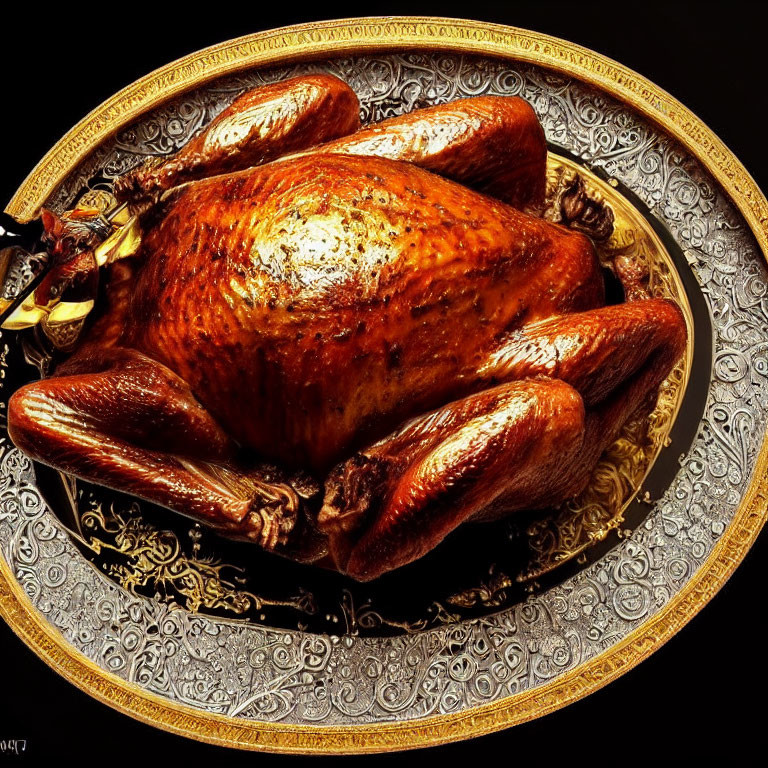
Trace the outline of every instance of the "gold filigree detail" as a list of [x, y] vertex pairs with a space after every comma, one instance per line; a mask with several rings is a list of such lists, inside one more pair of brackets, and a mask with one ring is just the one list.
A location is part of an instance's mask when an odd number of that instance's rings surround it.
[[[360, 630], [369, 630], [381, 627], [387, 627], [399, 630], [408, 634], [414, 634], [426, 628], [429, 623], [429, 619], [421, 619], [414, 621], [400, 621], [386, 617], [379, 612], [374, 610], [370, 601], [365, 601], [356, 606], [354, 595], [347, 589], [343, 589], [340, 607], [344, 623], [345, 634], [355, 636], [359, 634]], [[333, 616], [334, 622], [338, 619]]]
[[[126, 513], [116, 510], [113, 504], [107, 509], [100, 503], [92, 502], [91, 507], [82, 514], [80, 521], [86, 546], [97, 555], [107, 551], [118, 555], [118, 561], [106, 566], [107, 574], [124, 588], [132, 592], [149, 587], [155, 590], [156, 597], [164, 599], [172, 604], [180, 601], [183, 607], [192, 612], [219, 610], [241, 615], [270, 606], [287, 607], [311, 616], [316, 610], [312, 594], [301, 589], [298, 596], [284, 600], [273, 600], [240, 588], [236, 583], [243, 569], [223, 562], [217, 558], [201, 556], [197, 540], [190, 555], [186, 553], [177, 536], [171, 531], [159, 529], [144, 519], [137, 504], [133, 504]], [[192, 537], [199, 538], [199, 531], [193, 528]]]
[[462, 608], [470, 608], [479, 604], [490, 609], [502, 606], [506, 602], [507, 592], [514, 584], [513, 580], [503, 572], [496, 572], [495, 566], [490, 567], [488, 580], [481, 582], [478, 586], [466, 589], [448, 597], [446, 601], [450, 604]]

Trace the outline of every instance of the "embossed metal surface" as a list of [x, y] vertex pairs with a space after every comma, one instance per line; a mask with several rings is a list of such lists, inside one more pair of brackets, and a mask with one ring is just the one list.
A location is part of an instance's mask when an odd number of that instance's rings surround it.
[[471, 711], [543, 686], [623, 642], [672, 602], [707, 559], [743, 501], [763, 439], [768, 413], [768, 280], [762, 254], [745, 220], [700, 163], [682, 146], [626, 105], [588, 85], [533, 65], [451, 53], [369, 54], [240, 73], [212, 83], [160, 108], [106, 142], [56, 189], [49, 203], [64, 208], [86, 180], [101, 172], [108, 179], [137, 164], [144, 155], [170, 153], [229, 103], [242, 88], [309, 71], [329, 71], [345, 79], [360, 94], [366, 120], [392, 116], [419, 106], [486, 93], [524, 96], [538, 112], [550, 142], [616, 179], [637, 195], [680, 245], [708, 303], [713, 332], [714, 357], [704, 414], [690, 449], [680, 457], [677, 474], [640, 525], [605, 554], [558, 585], [493, 615], [393, 637], [316, 634], [267, 628], [194, 614], [134, 595], [114, 585], [86, 561], [40, 496], [31, 464], [4, 439], [0, 461], [0, 545], [5, 562], [36, 610], [95, 666], [170, 702], [233, 718], [290, 725], [365, 726]]

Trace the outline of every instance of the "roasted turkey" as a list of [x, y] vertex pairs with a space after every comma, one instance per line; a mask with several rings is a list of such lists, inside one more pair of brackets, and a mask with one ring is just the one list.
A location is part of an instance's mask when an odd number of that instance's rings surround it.
[[[464, 521], [492, 520], [519, 510], [551, 507], [581, 492], [601, 454], [631, 415], [648, 404], [684, 349], [687, 329], [680, 311], [671, 301], [645, 299], [606, 306], [604, 280], [592, 241], [585, 235], [537, 218], [544, 192], [546, 149], [543, 132], [530, 105], [516, 97], [481, 97], [445, 104], [359, 129], [358, 102], [350, 88], [335, 78], [316, 74], [245, 93], [169, 161], [142, 166], [115, 182], [116, 194], [145, 208], [139, 257], [112, 265], [105, 305], [75, 353], [51, 377], [22, 387], [9, 401], [9, 432], [15, 444], [34, 458], [74, 475], [142, 497], [204, 522], [221, 532], [300, 559], [321, 561], [358, 580], [368, 580], [421, 557]], [[313, 479], [323, 491], [307, 502]]]

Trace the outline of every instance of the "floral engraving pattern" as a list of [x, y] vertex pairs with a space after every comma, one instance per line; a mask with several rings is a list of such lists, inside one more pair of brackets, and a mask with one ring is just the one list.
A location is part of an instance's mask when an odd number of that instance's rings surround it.
[[488, 59], [437, 53], [339, 59], [229, 77], [162, 108], [102, 147], [54, 194], [53, 206], [65, 207], [88, 179], [119, 174], [148, 155], [169, 152], [246, 87], [309, 71], [328, 70], [348, 81], [362, 97], [364, 119], [379, 119], [424, 105], [482, 93], [519, 94], [531, 102], [541, 118], [549, 140], [624, 183], [640, 197], [680, 243], [708, 301], [714, 329], [714, 363], [709, 394], [699, 431], [673, 482], [640, 527], [600, 559], [560, 585], [491, 616], [395, 637], [332, 636], [277, 630], [197, 615], [131, 594], [113, 585], [80, 555], [37, 492], [32, 465], [5, 441], [0, 460], [0, 545], [5, 560], [33, 604], [72, 645], [105, 670], [168, 699], [232, 717], [289, 723], [337, 725], [403, 720], [469, 709], [546, 683], [615, 644], [666, 605], [703, 563], [729, 522], [746, 488], [765, 427], [768, 408], [768, 284], [760, 253], [744, 221], [703, 170], [682, 148], [626, 107], [594, 89], [538, 68]]

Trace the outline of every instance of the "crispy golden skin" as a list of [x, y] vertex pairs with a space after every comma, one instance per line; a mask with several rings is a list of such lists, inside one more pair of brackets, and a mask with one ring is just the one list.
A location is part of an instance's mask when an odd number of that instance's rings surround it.
[[[111, 266], [109, 304], [79, 349], [52, 377], [23, 387], [9, 401], [8, 422], [11, 439], [31, 456], [75, 475], [141, 496], [205, 522], [230, 537], [246, 539], [301, 560], [316, 560], [329, 548], [333, 566], [359, 580], [371, 579], [422, 556], [460, 524], [559, 503], [583, 489], [603, 450], [637, 409], [646, 405], [683, 351], [687, 332], [679, 309], [665, 300], [640, 300], [606, 307], [603, 281], [592, 243], [586, 236], [532, 217], [497, 199], [535, 208], [544, 186], [543, 135], [528, 106], [515, 99], [484, 98], [431, 108], [354, 132], [357, 112], [344, 85], [310, 76], [245, 95], [159, 171], [143, 168], [116, 185], [129, 197], [151, 196], [184, 180], [148, 213], [140, 261]], [[322, 503], [304, 520], [299, 492], [311, 495], [306, 468], [325, 486]], [[255, 474], [240, 461], [241, 448], [277, 465]], [[341, 107], [334, 117], [317, 112], [323, 98]], [[272, 118], [259, 111], [273, 96], [278, 106]], [[295, 102], [295, 96], [319, 88], [322, 95]], [[463, 184], [494, 192], [488, 197]]]
[[399, 419], [472, 390], [476, 371], [502, 334], [547, 316], [599, 306], [603, 299], [602, 276], [589, 238], [535, 218], [413, 166], [384, 159], [336, 155], [311, 155], [189, 185], [170, 200], [158, 225], [145, 237], [145, 264], [135, 288], [128, 343], [174, 370], [234, 438], [270, 459], [323, 471], [354, 444], [393, 427]]
[[129, 172], [115, 181], [114, 189], [118, 199], [135, 201], [150, 197], [185, 182], [260, 164], [294, 151], [353, 132], [360, 126], [359, 103], [355, 92], [341, 80], [331, 75], [317, 74], [290, 79], [246, 92], [225, 109], [173, 156], [157, 165], [152, 161]]
[[308, 151], [319, 153], [339, 153], [382, 157], [410, 162], [488, 194], [521, 209], [530, 208], [535, 210], [543, 203], [547, 152], [544, 132], [532, 107], [523, 99], [516, 97], [484, 96], [459, 100], [422, 109], [364, 127], [353, 134], [333, 140]]

